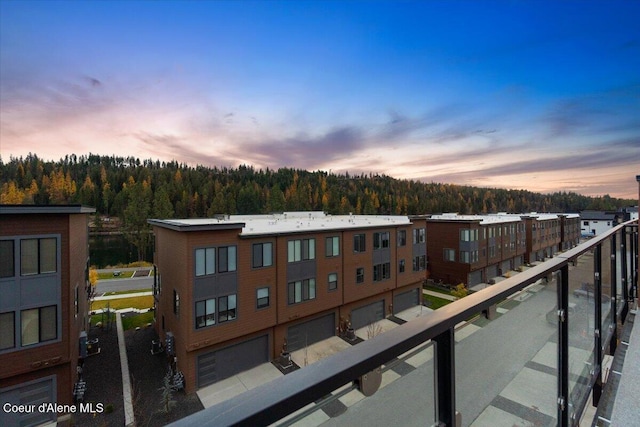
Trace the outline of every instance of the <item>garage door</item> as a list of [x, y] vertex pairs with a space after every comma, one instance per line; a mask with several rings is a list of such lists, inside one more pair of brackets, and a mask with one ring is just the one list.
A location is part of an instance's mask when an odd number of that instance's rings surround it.
[[395, 296], [393, 300], [393, 308], [394, 314], [399, 313], [410, 308], [419, 305], [419, 289], [417, 288], [411, 290], [407, 292], [401, 293]]
[[335, 316], [332, 312], [331, 314], [309, 321], [292, 326], [288, 328], [287, 337], [287, 347], [289, 351], [294, 351], [305, 347], [314, 343], [331, 337], [335, 335]]
[[268, 336], [264, 335], [247, 341], [212, 352], [198, 356], [198, 388], [200, 388], [232, 376], [261, 364], [269, 361], [268, 352]]
[[493, 278], [498, 276], [498, 265], [496, 264], [497, 265], [492, 265], [487, 267], [487, 279], [489, 280]]
[[482, 283], [482, 270], [477, 270], [470, 273], [469, 273], [468, 277], [469, 283], [468, 281], [468, 286], [471, 287], [476, 285]]
[[[2, 404], [9, 403], [16, 405], [35, 405], [36, 407], [42, 403], [49, 402], [56, 402], [55, 379], [53, 376], [42, 380], [37, 380], [20, 385], [12, 388], [0, 389], [0, 400]], [[48, 422], [56, 421], [56, 414], [51, 412], [41, 412], [36, 410], [29, 413], [15, 413], [2, 411], [2, 417], [3, 425], [12, 426], [36, 426]]]
[[354, 310], [351, 313], [351, 324], [354, 329], [358, 329], [366, 326], [376, 321], [384, 319], [384, 300], [376, 302]]

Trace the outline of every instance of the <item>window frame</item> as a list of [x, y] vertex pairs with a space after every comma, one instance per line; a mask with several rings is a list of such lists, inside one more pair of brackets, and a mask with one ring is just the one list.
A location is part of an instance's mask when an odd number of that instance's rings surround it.
[[333, 236], [325, 238], [325, 257], [335, 257], [340, 255], [340, 249], [339, 236]]
[[[202, 300], [196, 301], [195, 306], [195, 325], [196, 329], [200, 329], [215, 325], [217, 324], [216, 320], [217, 310], [216, 298], [209, 298]], [[198, 314], [199, 310], [199, 306], [202, 306], [202, 314], [200, 315]], [[202, 325], [199, 322], [199, 318], [203, 318], [204, 321]], [[210, 303], [212, 304], [214, 310], [210, 310]]]
[[[328, 290], [330, 291], [334, 291], [338, 289], [338, 273], [336, 272], [332, 272], [328, 274]], [[334, 278], [336, 279], [332, 280], [332, 276], [336, 277]]]
[[364, 267], [357, 267], [356, 270], [356, 284], [364, 283], [365, 279], [365, 274]]
[[[11, 239], [0, 240], [0, 279], [5, 278], [10, 278], [16, 276], [15, 260], [15, 240]], [[10, 246], [10, 250], [4, 246]], [[10, 274], [6, 274], [10, 271]]]
[[[261, 243], [256, 243], [252, 244], [252, 268], [256, 269], [261, 268], [269, 267], [273, 266], [273, 242], [263, 242]], [[259, 254], [259, 260], [257, 260], [255, 256]], [[264, 259], [268, 259], [267, 263]], [[268, 254], [268, 256], [265, 255]]]
[[[266, 286], [267, 287], [261, 287], [256, 289], [256, 309], [264, 309], [270, 306], [270, 287]], [[260, 296], [260, 291], [263, 291], [266, 290], [266, 296]], [[266, 300], [266, 305], [264, 302], [265, 298]], [[262, 303], [261, 305], [261, 301], [263, 301]]]
[[390, 233], [387, 231], [382, 231], [378, 232], [373, 232], [373, 251], [377, 250], [388, 249], [390, 245]]
[[[58, 306], [54, 304], [46, 306], [24, 309], [20, 311], [20, 341], [21, 347], [28, 347], [47, 342], [58, 340]], [[31, 325], [25, 325], [25, 320], [36, 321], [37, 330], [35, 332], [38, 336], [36, 341], [31, 341], [25, 344], [25, 342], [30, 340], [25, 339], [25, 333], [34, 334], [33, 330], [26, 330]], [[52, 320], [50, 316], [45, 318], [44, 311], [53, 310]], [[27, 319], [27, 314], [32, 312], [35, 312], [36, 316], [35, 318]], [[45, 332], [49, 332], [48, 337], [42, 337]]]
[[[32, 276], [44, 274], [53, 274], [58, 272], [58, 241], [57, 237], [32, 237], [20, 239], [20, 276]], [[53, 242], [53, 260], [48, 259], [46, 255], [52, 256], [47, 250], [52, 248], [47, 248], [44, 243]], [[36, 248], [27, 248], [27, 242], [34, 242]], [[25, 266], [30, 266], [29, 270], [25, 271]], [[26, 252], [25, 248], [28, 252], [29, 249], [34, 253]], [[52, 262], [53, 265], [48, 265]]]
[[356, 253], [362, 253], [366, 252], [366, 235], [365, 233], [361, 233], [359, 234], [354, 234], [353, 239], [353, 252]]

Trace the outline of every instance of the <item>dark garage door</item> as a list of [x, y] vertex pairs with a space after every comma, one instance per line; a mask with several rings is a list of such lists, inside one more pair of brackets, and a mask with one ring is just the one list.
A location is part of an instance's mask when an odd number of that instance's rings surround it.
[[384, 319], [384, 300], [376, 302], [354, 310], [351, 313], [351, 324], [354, 329], [358, 329], [366, 326], [376, 321]]
[[394, 313], [399, 313], [405, 310], [415, 306], [419, 304], [419, 289], [417, 288], [394, 296], [393, 309]]
[[268, 336], [264, 335], [247, 341], [212, 352], [198, 356], [198, 388], [200, 388], [232, 376], [261, 364], [269, 361], [268, 352]]
[[471, 272], [468, 277], [469, 281], [468, 286], [471, 287], [476, 285], [480, 283], [482, 283], [482, 270], [478, 270]]
[[287, 339], [287, 347], [288, 351], [294, 351], [305, 347], [321, 340], [326, 339], [335, 335], [335, 316], [333, 313], [328, 315], [293, 326], [288, 328]]

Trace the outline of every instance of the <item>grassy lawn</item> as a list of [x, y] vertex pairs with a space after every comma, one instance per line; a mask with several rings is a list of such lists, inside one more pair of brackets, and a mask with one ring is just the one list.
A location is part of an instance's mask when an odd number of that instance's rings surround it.
[[154, 316], [154, 311], [148, 311], [150, 312], [143, 313], [136, 315], [123, 317], [122, 320], [123, 329], [126, 330], [133, 329], [137, 327], [144, 327], [148, 324], [153, 322]]
[[425, 289], [447, 295], [451, 295], [450, 291], [437, 286], [433, 286], [425, 285], [424, 288]]
[[94, 301], [91, 306], [91, 310], [96, 310], [106, 308], [109, 304], [109, 308], [113, 310], [117, 310], [127, 308], [135, 308], [142, 309], [149, 308], [153, 307], [153, 298], [152, 294], [147, 296], [126, 298], [107, 300]]
[[424, 301], [428, 302], [428, 306], [432, 309], [437, 309], [452, 302], [452, 301], [445, 299], [429, 295], [423, 295]]

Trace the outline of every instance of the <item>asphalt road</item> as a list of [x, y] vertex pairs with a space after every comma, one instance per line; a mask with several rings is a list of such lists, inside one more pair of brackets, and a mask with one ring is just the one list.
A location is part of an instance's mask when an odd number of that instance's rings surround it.
[[[104, 280], [99, 280], [96, 284], [96, 293], [99, 295], [103, 293], [110, 292], [127, 291], [131, 290], [152, 291], [154, 276], [146, 276], [144, 277], [138, 277], [118, 279], [117, 278]], [[129, 270], [131, 269], [120, 269], [122, 271]], [[98, 270], [101, 271], [108, 271], [106, 270]], [[149, 270], [148, 268], [143, 270]]]

